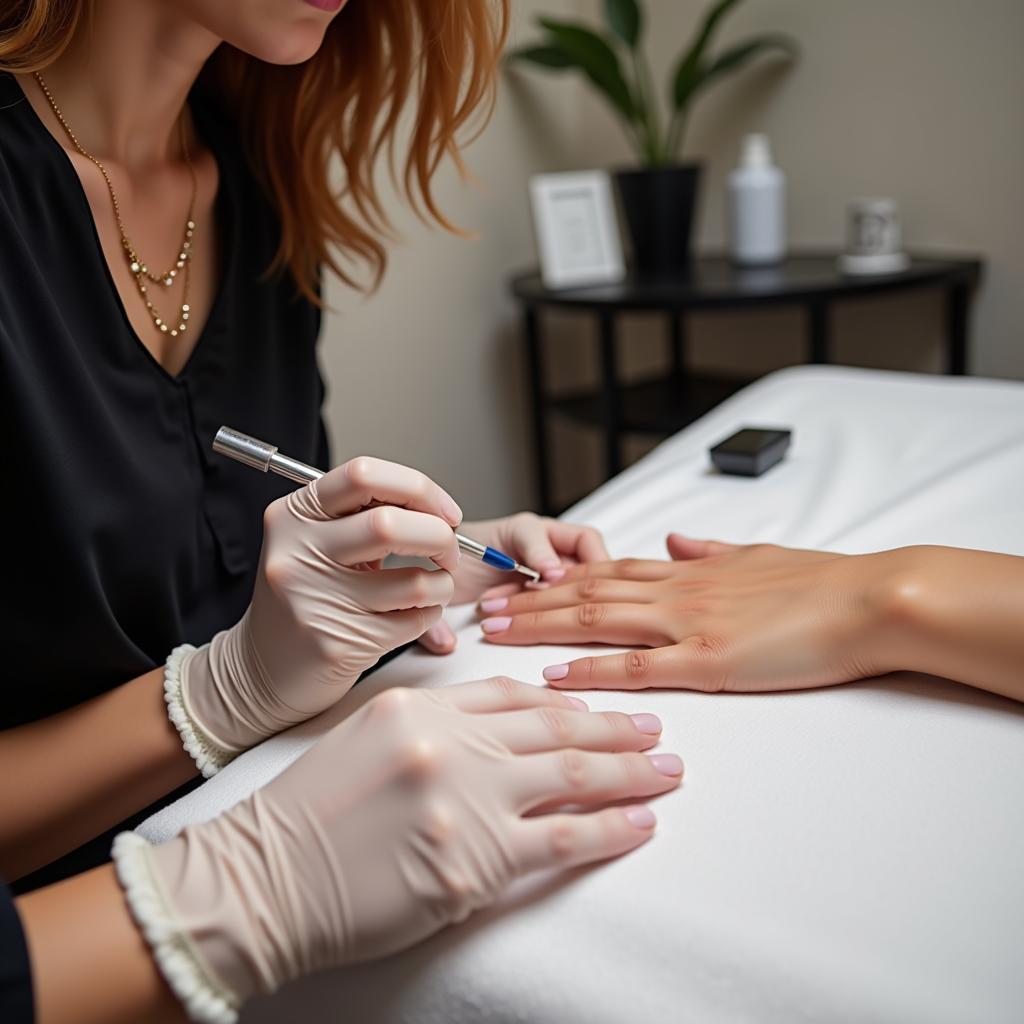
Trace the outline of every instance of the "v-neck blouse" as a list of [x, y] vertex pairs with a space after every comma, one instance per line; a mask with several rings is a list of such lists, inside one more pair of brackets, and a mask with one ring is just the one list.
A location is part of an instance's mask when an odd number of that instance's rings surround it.
[[160, 665], [179, 642], [202, 643], [240, 618], [250, 598], [259, 555], [263, 508], [292, 485], [216, 456], [210, 448], [216, 429], [225, 424], [273, 442], [298, 459], [326, 467], [328, 455], [321, 415], [323, 388], [315, 357], [320, 312], [297, 294], [290, 277], [265, 277], [280, 235], [276, 214], [248, 167], [231, 121], [194, 95], [191, 103], [201, 135], [215, 153], [220, 174], [217, 210], [222, 265], [213, 309], [185, 368], [172, 378], [149, 353], [132, 329], [101, 249], [88, 201], [67, 155], [36, 115], [14, 77], [0, 73], [0, 414], [4, 481], [2, 511], [4, 669], [0, 692], [0, 729], [38, 719], [93, 697]]

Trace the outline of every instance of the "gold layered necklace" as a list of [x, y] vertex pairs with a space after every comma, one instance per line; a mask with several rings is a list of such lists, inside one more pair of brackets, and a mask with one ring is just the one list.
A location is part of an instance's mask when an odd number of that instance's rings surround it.
[[[174, 266], [163, 273], [152, 273], [131, 242], [122, 221], [118, 200], [109, 175], [103, 164], [80, 144], [56, 103], [42, 76], [37, 72], [35, 76], [52, 110], [77, 152], [95, 165], [103, 177], [110, 195], [122, 245], [132, 274], [154, 324], [159, 330], [174, 337], [186, 331], [190, 312], [189, 299], [189, 268], [192, 257], [193, 234], [195, 230], [194, 211], [197, 189], [197, 179], [188, 148], [183, 119], [180, 123], [181, 146], [191, 179], [191, 195], [183, 238]], [[160, 314], [149, 297], [146, 282], [171, 288], [180, 272], [183, 281], [182, 300], [176, 327]]]

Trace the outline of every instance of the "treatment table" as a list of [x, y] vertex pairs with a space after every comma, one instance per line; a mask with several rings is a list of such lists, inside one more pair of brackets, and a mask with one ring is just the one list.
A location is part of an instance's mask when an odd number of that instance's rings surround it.
[[[388, 961], [316, 975], [248, 1008], [243, 1020], [396, 1024], [621, 1024], [625, 1022], [1024, 1022], [1024, 705], [935, 678], [900, 674], [827, 689], [748, 695], [663, 691], [582, 693], [593, 710], [652, 711], [665, 722], [661, 748], [680, 753], [687, 765], [683, 786], [652, 803], [660, 822], [652, 841], [624, 858], [564, 875], [539, 876], [519, 882], [497, 906]], [[1024, 384], [823, 367], [800, 367], [774, 372], [674, 436], [566, 514], [602, 529], [614, 556], [662, 557], [667, 532], [738, 542], [762, 541], [855, 553], [914, 543], [957, 545], [1024, 555]], [[218, 813], [270, 779], [336, 721], [386, 686], [439, 686], [500, 673], [541, 684], [541, 667], [580, 656], [578, 648], [501, 648], [483, 643], [471, 608], [449, 611], [460, 645], [449, 658], [410, 649], [367, 678], [335, 709], [246, 753], [210, 781], [145, 822], [139, 832], [156, 841]], [[709, 468], [708, 447], [745, 425], [793, 428], [794, 441], [786, 460], [757, 480], [724, 476]]]

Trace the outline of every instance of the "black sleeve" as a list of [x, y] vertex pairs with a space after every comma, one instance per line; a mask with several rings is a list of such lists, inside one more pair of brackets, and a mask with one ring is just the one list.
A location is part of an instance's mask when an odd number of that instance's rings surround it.
[[0, 882], [0, 1019], [7, 1024], [32, 1024], [34, 1016], [30, 967], [27, 947], [19, 916], [9, 889]]

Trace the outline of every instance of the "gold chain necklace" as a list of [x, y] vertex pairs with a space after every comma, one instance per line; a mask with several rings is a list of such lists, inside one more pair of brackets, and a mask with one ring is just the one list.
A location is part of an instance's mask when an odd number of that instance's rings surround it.
[[[183, 119], [180, 123], [181, 146], [191, 179], [191, 196], [182, 243], [174, 266], [162, 274], [153, 274], [137, 253], [127, 234], [121, 218], [119, 203], [109, 175], [103, 164], [80, 144], [56, 103], [42, 76], [37, 71], [34, 75], [57, 119], [67, 134], [76, 151], [95, 165], [102, 175], [109, 192], [123, 248], [140, 293], [156, 328], [174, 337], [186, 331], [190, 312], [188, 301], [189, 287], [189, 268], [192, 257], [193, 234], [195, 230], [194, 211], [197, 189], [197, 180], [187, 144]], [[180, 271], [183, 276], [182, 302], [177, 327], [169, 326], [147, 296], [146, 280], [170, 288]]]

